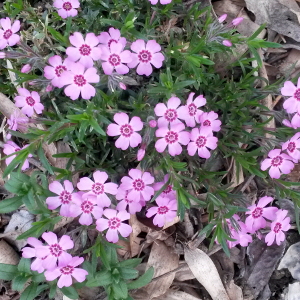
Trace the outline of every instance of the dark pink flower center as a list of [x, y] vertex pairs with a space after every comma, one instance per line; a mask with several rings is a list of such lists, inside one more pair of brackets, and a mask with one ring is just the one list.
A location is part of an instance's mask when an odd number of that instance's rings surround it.
[[168, 187], [162, 192], [165, 194], [169, 194], [172, 190], [172, 189], [171, 185], [166, 186]]
[[110, 48], [110, 46], [113, 42], [117, 43], [117, 41], [113, 39], [110, 39], [108, 43], [108, 47]]
[[207, 141], [207, 138], [203, 136], [199, 136], [196, 141], [196, 143], [197, 147], [198, 147], [200, 148], [205, 146]]
[[62, 247], [58, 244], [54, 244], [49, 247], [49, 248], [51, 255], [56, 256], [54, 257], [59, 257], [62, 253], [63, 252]]
[[55, 73], [57, 77], [60, 77], [63, 72], [68, 70], [67, 69], [65, 66], [61, 65], [57, 66], [55, 69]]
[[79, 51], [81, 55], [86, 56], [90, 55], [91, 51], [91, 47], [89, 45], [85, 44], [83, 44], [79, 49]]
[[85, 79], [83, 75], [75, 75], [74, 79], [74, 83], [79, 86], [81, 86], [85, 85], [87, 81]]
[[120, 129], [121, 135], [123, 135], [123, 136], [128, 138], [129, 137], [134, 133], [132, 132], [134, 132], [132, 127], [130, 126], [132, 125], [126, 124], [125, 124], [121, 126]]
[[164, 115], [165, 118], [168, 122], [172, 122], [177, 119], [177, 115], [178, 117], [176, 110], [174, 109], [167, 109]]
[[291, 142], [289, 143], [287, 148], [289, 152], [293, 152], [296, 148], [296, 146], [294, 142]]
[[128, 196], [129, 192], [127, 189], [125, 196], [125, 198], [124, 199], [127, 204], [131, 204], [133, 201], [134, 200], [129, 200], [127, 196]]
[[41, 260], [45, 260], [48, 256], [44, 256], [46, 257], [41, 258]]
[[300, 89], [296, 89], [295, 93], [294, 94], [294, 98], [298, 101], [300, 101]]
[[83, 212], [88, 214], [91, 213], [92, 213], [94, 206], [91, 202], [86, 200], [87, 201], [83, 201], [81, 205], [81, 208]]
[[203, 123], [203, 126], [211, 126], [211, 122], [209, 120], [205, 120]]
[[280, 156], [276, 156], [278, 157], [274, 157], [271, 162], [271, 165], [276, 167], [282, 164], [283, 160], [284, 159]]
[[60, 198], [62, 204], [67, 204], [71, 202], [72, 201], [72, 197], [71, 193], [68, 192], [64, 190], [65, 191], [62, 191], [59, 197], [59, 200]]
[[64, 8], [62, 9], [66, 9], [64, 10], [68, 11], [72, 9], [72, 4], [69, 2], [65, 2], [62, 7]]
[[35, 100], [33, 98], [29, 96], [29, 97], [26, 98], [26, 101], [29, 106], [34, 106], [35, 102]]
[[273, 231], [276, 233], [277, 233], [281, 230], [282, 226], [282, 224], [278, 222], [277, 222], [274, 227]]
[[19, 148], [15, 148], [14, 152], [15, 151], [16, 152], [22, 150]]
[[170, 131], [166, 134], [165, 139], [168, 144], [172, 144], [178, 141], [179, 136], [177, 135], [179, 134], [173, 131]]
[[96, 183], [92, 185], [92, 191], [95, 193], [93, 194], [99, 195], [104, 193], [104, 185], [101, 183]]
[[133, 188], [137, 191], [143, 191], [145, 187], [145, 184], [142, 179], [135, 179], [133, 182]]
[[188, 105], [188, 109], [190, 117], [191, 116], [195, 116], [195, 115], [197, 112], [197, 108], [195, 104], [193, 103], [192, 103]]
[[114, 217], [108, 220], [108, 225], [110, 229], [118, 229], [120, 227], [121, 221], [121, 220], [116, 217]]
[[258, 218], [262, 216], [263, 212], [263, 208], [259, 207], [256, 207], [252, 213], [252, 217], [254, 218]]
[[13, 34], [12, 30], [9, 29], [5, 31], [3, 35], [4, 39], [9, 39], [12, 35]]
[[164, 206], [162, 206], [158, 208], [158, 214], [165, 214], [169, 211], [168, 207]]
[[60, 267], [60, 272], [65, 275], [69, 275], [72, 274], [73, 270], [74, 272], [74, 267], [69, 265], [66, 266], [61, 268]]
[[138, 57], [139, 61], [145, 63], [147, 63], [151, 61], [152, 57], [151, 53], [147, 50], [143, 50], [139, 52]]
[[120, 56], [116, 54], [111, 54], [108, 60], [109, 62], [112, 66], [116, 66], [120, 65], [121, 61]]

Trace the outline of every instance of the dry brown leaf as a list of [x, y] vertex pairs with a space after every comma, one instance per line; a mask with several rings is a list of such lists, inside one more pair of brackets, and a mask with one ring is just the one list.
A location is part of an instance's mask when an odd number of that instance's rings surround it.
[[159, 297], [154, 298], [154, 300], [201, 300], [201, 299], [184, 292], [180, 291], [169, 290], [168, 292], [163, 295]]
[[194, 275], [185, 261], [180, 261], [179, 264], [179, 266], [182, 268], [176, 272], [175, 276], [175, 280], [178, 281], [184, 281], [194, 279], [195, 277]]
[[18, 255], [15, 250], [2, 239], [0, 242], [0, 263], [7, 264], [17, 265], [18, 264], [20, 259]]
[[228, 295], [231, 300], [243, 300], [243, 293], [241, 288], [235, 284], [233, 280], [232, 279], [226, 287], [226, 290]]
[[75, 219], [72, 217], [62, 217], [60, 221], [54, 225], [54, 231], [56, 231], [62, 227], [72, 222]]

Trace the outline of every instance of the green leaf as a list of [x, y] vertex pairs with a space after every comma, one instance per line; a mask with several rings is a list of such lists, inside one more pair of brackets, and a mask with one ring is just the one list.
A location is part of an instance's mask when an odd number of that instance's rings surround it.
[[6, 168], [4, 172], [3, 173], [3, 178], [7, 177], [16, 167], [18, 165], [21, 163], [21, 164], [25, 161], [28, 156], [29, 152], [27, 151], [29, 150], [25, 151], [26, 149], [22, 150], [21, 151], [23, 152], [19, 152], [16, 156], [9, 164]]
[[22, 257], [19, 263], [18, 267], [18, 271], [21, 272], [27, 273], [31, 274], [31, 268], [30, 270], [31, 263], [31, 259]]
[[24, 287], [25, 284], [28, 280], [30, 276], [18, 275], [19, 276], [15, 277], [12, 283], [12, 289], [17, 291], [21, 291]]
[[111, 284], [112, 282], [111, 272], [107, 271], [99, 271], [101, 272], [97, 272], [95, 278], [88, 280], [86, 284], [87, 287], [92, 287], [105, 286]]
[[23, 291], [21, 295], [20, 300], [33, 300], [36, 296], [38, 284], [37, 283], [33, 283], [31, 284]]
[[32, 281], [37, 282], [35, 283], [39, 283], [45, 281], [45, 278], [44, 273], [42, 273], [34, 272], [34, 275], [31, 277]]
[[13, 211], [19, 208], [23, 203], [22, 199], [23, 197], [23, 196], [15, 196], [17, 197], [9, 198], [5, 199], [0, 202], [0, 214], [8, 213]]
[[138, 276], [138, 271], [134, 269], [130, 268], [121, 268], [119, 269], [121, 276], [121, 278], [122, 276], [124, 280], [128, 280], [137, 278]]
[[69, 42], [69, 41], [68, 37], [66, 37], [61, 34], [53, 28], [48, 26], [47, 29], [55, 39], [63, 44], [63, 46], [67, 46]]
[[138, 266], [142, 261], [142, 258], [135, 258], [131, 259], [128, 259], [121, 262], [119, 264], [120, 267], [125, 267], [130, 268], [128, 267], [134, 268]]
[[184, 81], [177, 83], [174, 84], [173, 89], [174, 91], [183, 89], [184, 87], [189, 86], [195, 83], [197, 81], [193, 80], [188, 80]]
[[52, 299], [55, 297], [56, 292], [57, 288], [57, 284], [55, 280], [55, 283], [51, 285], [49, 294], [49, 298]]
[[154, 269], [155, 268], [151, 267], [141, 276], [138, 279], [127, 284], [128, 289], [137, 289], [142, 287], [150, 283], [153, 277], [154, 273]]
[[44, 151], [42, 147], [42, 143], [40, 143], [37, 151], [39, 157], [41, 162], [42, 162], [43, 165], [46, 169], [51, 175], [54, 175], [54, 173], [51, 166], [48, 161], [44, 153]]
[[65, 287], [61, 288], [62, 293], [66, 296], [71, 299], [78, 299], [79, 297], [78, 293], [77, 292], [74, 287], [70, 286], [71, 287]]
[[119, 299], [126, 299], [128, 296], [128, 289], [126, 283], [123, 281], [121, 281], [117, 284], [113, 284], [112, 287], [116, 298]]
[[248, 41], [250, 41], [254, 39], [265, 29], [266, 25], [266, 23], [262, 24], [248, 39]]
[[91, 126], [92, 126], [94, 130], [95, 130], [100, 134], [104, 136], [106, 136], [106, 134], [96, 121], [94, 118], [91, 118], [89, 121]]
[[0, 279], [7, 280], [13, 280], [14, 277], [18, 274], [18, 270], [17, 266], [8, 264], [4, 264], [0, 263]]

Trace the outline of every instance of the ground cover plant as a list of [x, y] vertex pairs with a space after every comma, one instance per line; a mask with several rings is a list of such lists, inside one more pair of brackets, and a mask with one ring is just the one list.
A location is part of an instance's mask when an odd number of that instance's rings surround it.
[[[299, 184], [287, 177], [297, 165], [300, 158], [300, 105], [300, 82], [297, 77], [285, 76], [271, 84], [257, 73], [262, 66], [260, 48], [281, 48], [280, 44], [258, 38], [266, 24], [261, 25], [250, 37], [243, 37], [236, 28], [245, 20], [238, 16], [231, 21], [226, 15], [216, 16], [211, 7], [200, 2], [164, 1], [55, 0], [38, 7], [36, 1], [4, 1], [0, 11], [0, 82], [2, 122], [3, 152], [2, 160], [6, 165], [2, 177], [6, 190], [13, 195], [0, 202], [0, 213], [7, 214], [24, 207], [34, 218], [29, 229], [17, 234], [16, 241], [23, 241], [20, 250], [22, 257], [17, 264], [0, 263], [0, 279], [12, 281], [12, 289], [20, 292], [20, 299], [53, 299], [58, 291], [72, 299], [79, 299], [78, 290], [103, 287], [108, 299], [147, 299], [138, 293], [145, 292], [150, 299], [156, 295], [148, 290], [160, 274], [156, 265], [138, 268], [151, 260], [144, 250], [136, 225], [175, 237], [182, 248], [176, 255], [184, 254], [189, 265], [189, 255], [205, 239], [208, 250], [219, 246], [228, 257], [234, 247], [245, 247], [259, 239], [272, 248], [282, 245], [291, 226], [288, 211], [273, 201], [286, 198], [293, 201], [296, 224], [299, 231]], [[249, 182], [257, 177], [266, 188], [256, 200], [246, 197], [240, 181]], [[285, 99], [282, 111], [275, 111], [265, 102], [268, 94], [280, 95]], [[185, 237], [180, 231], [191, 212], [194, 216], [192, 236]], [[246, 52], [224, 68], [224, 64], [240, 46], [247, 46]], [[214, 300], [224, 293], [223, 299], [230, 299], [221, 283], [220, 291], [212, 291], [201, 282]], [[220, 166], [220, 158], [228, 163]], [[269, 194], [268, 189], [274, 190], [276, 194]]]

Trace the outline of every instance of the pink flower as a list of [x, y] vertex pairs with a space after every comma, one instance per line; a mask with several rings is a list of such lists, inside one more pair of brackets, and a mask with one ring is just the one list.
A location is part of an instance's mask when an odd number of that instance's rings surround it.
[[125, 84], [121, 82], [120, 81], [119, 86], [120, 88], [124, 90], [128, 89], [127, 88]]
[[[160, 197], [168, 197], [170, 199], [174, 199], [176, 196], [176, 192], [170, 184], [161, 192]], [[164, 180], [162, 182], [158, 182], [153, 185], [154, 191], [157, 191], [161, 189], [163, 185], [167, 182], [169, 178], [169, 174], [167, 174], [164, 176]]]
[[284, 110], [285, 108], [288, 113], [292, 113], [296, 112], [300, 113], [300, 78], [298, 78], [297, 87], [290, 81], [286, 81], [283, 88], [281, 88], [281, 94], [284, 96], [290, 96], [283, 104]]
[[193, 102], [193, 98], [195, 94], [196, 93], [190, 93], [188, 98], [187, 100], [187, 104], [184, 106], [179, 107], [178, 110], [179, 116], [185, 120], [187, 126], [191, 127], [195, 127], [196, 125], [196, 121], [197, 123], [199, 122], [199, 118], [203, 113], [203, 111], [199, 109], [198, 108], [205, 105], [206, 103], [206, 99], [202, 96], [204, 95], [197, 96]]
[[52, 270], [56, 268], [57, 261], [60, 263], [64, 263], [73, 257], [68, 253], [63, 250], [73, 249], [74, 244], [68, 235], [63, 235], [58, 243], [56, 234], [52, 232], [44, 232], [42, 237], [48, 244], [48, 246], [36, 246], [36, 257], [43, 259], [42, 264], [43, 267], [48, 270]]
[[59, 15], [64, 19], [71, 16], [74, 17], [76, 16], [78, 12], [78, 11], [75, 9], [80, 7], [80, 4], [78, 0], [55, 0], [53, 4], [53, 6], [59, 9], [58, 12]]
[[34, 114], [34, 110], [37, 114], [42, 114], [44, 107], [40, 102], [40, 98], [39, 94], [35, 91], [34, 91], [30, 93], [27, 89], [23, 88], [19, 88], [18, 91], [19, 95], [14, 98], [16, 102], [15, 101], [15, 105], [18, 107], [22, 107], [21, 112], [29, 117], [30, 117]]
[[116, 207], [117, 210], [120, 211], [125, 211], [128, 205], [128, 210], [130, 214], [135, 214], [136, 212], [140, 212], [142, 208], [142, 206], [141, 202], [137, 202], [133, 200], [129, 200], [128, 197], [127, 197], [130, 191], [131, 190], [124, 190], [120, 188], [119, 189], [115, 199], [120, 200], [121, 200]]
[[52, 91], [53, 90], [53, 86], [50, 84], [48, 85], [47, 86], [45, 91], [48, 92]]
[[215, 131], [216, 132], [220, 131], [221, 121], [216, 118], [218, 118], [218, 114], [213, 111], [210, 112], [206, 112], [201, 115], [200, 114], [199, 121], [202, 127], [207, 127], [211, 129], [211, 131]]
[[29, 64], [27, 64], [23, 66], [21, 70], [22, 73], [29, 73], [31, 70], [31, 65]]
[[107, 240], [110, 242], [115, 243], [119, 240], [118, 233], [119, 233], [124, 237], [128, 237], [132, 231], [132, 227], [127, 224], [122, 223], [122, 221], [127, 220], [131, 217], [129, 213], [125, 211], [121, 211], [117, 213], [117, 211], [112, 209], [107, 209], [103, 212], [104, 216], [108, 219], [101, 218], [96, 221], [96, 229], [101, 232], [107, 229], [108, 228], [106, 235]]
[[221, 23], [222, 23], [226, 20], [227, 16], [227, 14], [225, 14], [221, 15], [218, 19], [218, 22]]
[[231, 23], [233, 24], [231, 25], [237, 26], [243, 21], [243, 17], [240, 17], [233, 19]]
[[62, 81], [61, 80], [61, 76], [64, 72], [69, 70], [70, 62], [72, 62], [68, 58], [63, 61], [65, 62], [62, 62], [62, 58], [60, 56], [56, 55], [49, 58], [49, 64], [52, 66], [46, 66], [44, 69], [44, 75], [47, 79], [51, 80], [52, 85], [59, 88], [63, 87]]
[[290, 223], [290, 218], [286, 216], [288, 212], [287, 210], [278, 209], [276, 218], [271, 224], [271, 231], [266, 235], [265, 240], [268, 246], [272, 245], [274, 241], [275, 237], [276, 239], [277, 246], [278, 245], [282, 244], [280, 243], [285, 240], [285, 235], [283, 231], [288, 231], [292, 225], [288, 224]]
[[67, 217], [71, 217], [70, 208], [76, 196], [77, 195], [73, 194], [74, 189], [73, 185], [69, 180], [65, 180], [64, 183], [64, 188], [61, 183], [57, 181], [52, 182], [49, 186], [49, 190], [55, 194], [59, 195], [58, 196], [52, 197], [48, 197], [46, 200], [46, 204], [48, 205], [48, 209], [53, 210], [61, 206], [60, 211], [60, 215], [63, 216]]
[[2, 59], [6, 57], [6, 56], [5, 52], [0, 52], [0, 59]]
[[[163, 6], [164, 5], [168, 4], [172, 2], [172, 0], [160, 0], [160, 2]], [[152, 5], [154, 5], [158, 3], [158, 0], [148, 0], [150, 1]]]
[[0, 22], [3, 29], [0, 29], [0, 50], [4, 49], [7, 45], [12, 46], [13, 46], [19, 42], [20, 38], [20, 36], [16, 34], [20, 29], [20, 22], [21, 21], [17, 20], [11, 26], [11, 22], [10, 18], [6, 17], [1, 19]]
[[88, 68], [86, 71], [82, 64], [78, 63], [70, 63], [70, 71], [64, 71], [61, 75], [61, 82], [62, 86], [68, 85], [64, 90], [65, 94], [73, 100], [77, 100], [81, 92], [82, 98], [87, 100], [95, 96], [96, 92], [95, 88], [89, 83], [97, 83], [101, 80], [97, 72], [96, 68]]
[[[9, 129], [15, 131], [19, 128], [25, 130], [26, 126], [22, 124], [27, 124], [29, 121], [30, 120], [26, 117], [21, 117], [19, 111], [15, 110], [14, 112], [7, 121], [8, 127]], [[7, 135], [7, 139], [9, 139], [11, 138], [11, 134], [8, 133]]]
[[196, 128], [193, 128], [190, 135], [191, 141], [188, 145], [187, 149], [190, 156], [194, 156], [197, 150], [198, 150], [198, 155], [202, 158], [208, 159], [210, 157], [210, 153], [208, 149], [206, 148], [209, 148], [213, 150], [216, 149], [218, 140], [215, 136], [214, 138], [212, 131], [209, 127], [201, 126], [200, 129]]
[[88, 226], [92, 224], [93, 223], [93, 219], [92, 215], [97, 219], [101, 218], [103, 213], [103, 208], [96, 205], [96, 197], [90, 196], [83, 197], [84, 193], [85, 192], [78, 192], [76, 196], [73, 200], [73, 203], [70, 208], [70, 213], [72, 217], [76, 217], [80, 215], [79, 222], [80, 224]]
[[118, 190], [118, 185], [114, 183], [110, 182], [108, 183], [104, 183], [108, 180], [108, 176], [106, 172], [103, 172], [97, 171], [93, 173], [94, 183], [90, 178], [86, 177], [81, 178], [77, 185], [77, 188], [82, 191], [89, 191], [83, 195], [84, 199], [89, 196], [95, 196], [98, 206], [103, 207], [107, 207], [111, 205], [111, 201], [107, 195], [105, 194], [107, 193], [112, 195], [116, 195]]
[[59, 277], [60, 277], [56, 285], [60, 288], [64, 287], [68, 287], [72, 285], [72, 277], [73, 277], [79, 282], [83, 282], [88, 274], [89, 273], [85, 270], [80, 268], [75, 268], [79, 265], [83, 263], [84, 259], [84, 258], [76, 256], [77, 257], [70, 257], [63, 261], [59, 261], [58, 265], [59, 266], [52, 270], [48, 270], [44, 273], [47, 281], [52, 281]]
[[[135, 68], [138, 64], [138, 66], [136, 70], [137, 74], [149, 76], [153, 71], [151, 64], [157, 68], [162, 68], [162, 63], [165, 59], [162, 53], [160, 53], [161, 47], [155, 40], [151, 40], [147, 42], [146, 47], [144, 40], [139, 39], [132, 43], [131, 48], [132, 52], [133, 51], [137, 53], [132, 53], [132, 61], [127, 65], [131, 68]], [[170, 3], [171, 1], [160, 0], [164, 2]]]
[[[36, 247], [44, 246], [43, 245], [43, 243], [37, 239], [33, 237], [29, 237], [27, 240], [27, 243], [33, 247], [24, 247], [22, 250], [22, 256], [25, 258], [31, 258], [36, 257]], [[32, 262], [31, 266], [31, 270], [36, 271], [39, 273], [45, 272], [44, 271], [45, 269], [42, 264], [43, 260], [48, 256], [46, 256], [41, 259], [42, 258], [37, 258]]]
[[81, 33], [76, 32], [69, 37], [71, 44], [76, 47], [69, 47], [66, 49], [66, 53], [69, 59], [74, 62], [78, 62], [88, 69], [93, 67], [94, 61], [99, 60], [101, 56], [101, 50], [99, 47], [95, 47], [100, 43], [94, 33], [90, 33], [86, 34], [86, 38], [84, 39]]
[[128, 174], [131, 177], [125, 176], [121, 179], [121, 183], [120, 188], [124, 190], [130, 190], [130, 191], [127, 196], [129, 200], [133, 200], [137, 202], [139, 202], [143, 196], [144, 201], [149, 201], [154, 193], [154, 189], [148, 185], [152, 184], [154, 181], [154, 179], [149, 172], [146, 172], [142, 173], [142, 171], [137, 169], [131, 169]]
[[117, 43], [114, 42], [110, 44], [110, 48], [103, 46], [101, 47], [102, 53], [101, 57], [102, 63], [102, 67], [105, 74], [110, 75], [111, 75], [114, 69], [115, 69], [118, 74], [126, 74], [129, 72], [129, 68], [123, 63], [130, 63], [132, 60], [132, 53], [128, 50], [123, 51], [123, 46], [121, 42], [117, 42]]
[[156, 215], [153, 220], [153, 224], [162, 227], [164, 226], [166, 222], [172, 222], [177, 215], [177, 200], [173, 198], [174, 199], [168, 199], [170, 198], [158, 196], [156, 199], [156, 204], [157, 202], [158, 207], [153, 207], [149, 208], [146, 214], [147, 217], [149, 218], [156, 214]]
[[266, 220], [264, 219], [274, 220], [276, 217], [276, 213], [279, 209], [276, 207], [264, 207], [274, 200], [272, 197], [267, 197], [267, 196], [260, 198], [260, 199], [257, 205], [253, 205], [247, 208], [250, 210], [245, 213], [251, 215], [247, 217], [245, 223], [250, 233], [266, 227]]
[[140, 161], [144, 158], [145, 153], [145, 149], [142, 149], [142, 148], [138, 150], [137, 156], [137, 160]]
[[155, 128], [157, 126], [157, 122], [155, 120], [151, 120], [150, 122], [149, 120], [149, 125], [151, 128]]
[[99, 42], [100, 43], [104, 45], [110, 49], [111, 44], [120, 42], [122, 44], [123, 48], [124, 49], [126, 45], [126, 39], [123, 37], [121, 37], [121, 34], [119, 30], [112, 27], [110, 28], [109, 29], [109, 33], [107, 32], [101, 32], [101, 34], [97, 37]]
[[168, 145], [168, 151], [171, 156], [179, 155], [182, 151], [182, 148], [181, 143], [182, 145], [186, 145], [189, 143], [190, 139], [190, 133], [182, 130], [186, 129], [185, 128], [185, 126], [183, 123], [175, 125], [170, 129], [167, 127], [159, 128], [156, 132], [156, 137], [161, 137], [163, 138], [157, 140], [155, 144], [155, 147], [158, 152], [161, 153], [165, 150]]
[[222, 44], [227, 47], [231, 47], [232, 45], [231, 41], [227, 40], [223, 40]]
[[270, 158], [265, 159], [261, 164], [261, 170], [265, 171], [266, 170], [270, 167], [269, 174], [271, 178], [275, 178], [276, 179], [280, 178], [282, 172], [284, 174], [289, 174], [294, 167], [294, 163], [290, 161], [292, 160], [292, 158], [286, 154], [282, 153], [281, 154], [281, 149], [275, 149], [270, 151], [268, 155]]
[[300, 139], [299, 141], [300, 136], [300, 132], [297, 132], [293, 137], [282, 145], [282, 151], [287, 150], [289, 156], [294, 159], [294, 162], [297, 163], [300, 159], [300, 151], [298, 150], [300, 147]]
[[297, 114], [296, 112], [291, 121], [292, 128], [293, 127], [295, 129], [300, 127], [300, 115], [297, 111]]
[[[7, 155], [9, 155], [13, 153], [21, 150], [29, 146], [30, 145], [25, 145], [25, 146], [21, 148], [14, 143], [15, 142], [9, 141], [3, 146], [4, 148], [3, 152]], [[13, 155], [5, 159], [6, 165], [8, 166], [16, 156], [17, 155]], [[29, 168], [29, 161], [26, 159], [21, 169], [23, 171]], [[32, 157], [31, 153], [30, 155], [29, 153], [28, 157]]]
[[120, 137], [116, 140], [115, 145], [117, 148], [121, 148], [122, 150], [126, 150], [129, 146], [133, 147], [137, 147], [141, 143], [142, 139], [140, 134], [136, 133], [136, 131], [140, 131], [143, 127], [143, 123], [139, 117], [134, 116], [129, 123], [129, 118], [127, 114], [123, 113], [116, 113], [114, 116], [114, 121], [118, 124], [110, 124], [107, 129], [107, 134], [110, 136], [116, 136], [120, 135]]

